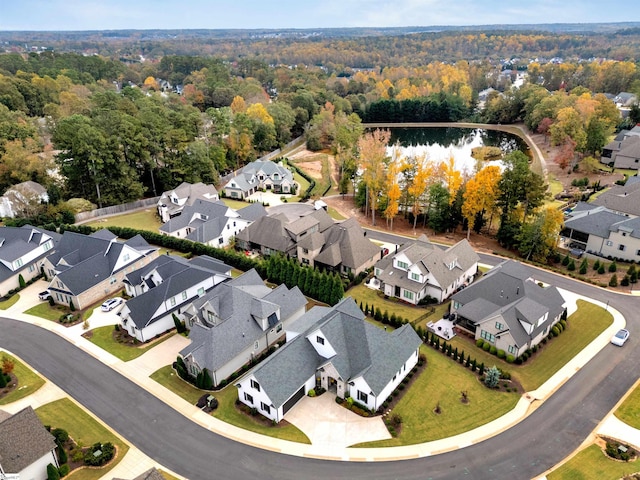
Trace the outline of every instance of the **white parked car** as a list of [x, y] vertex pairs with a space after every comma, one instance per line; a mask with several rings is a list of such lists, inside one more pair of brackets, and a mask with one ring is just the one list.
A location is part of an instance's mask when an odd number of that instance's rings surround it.
[[44, 301], [48, 299], [51, 295], [48, 290], [43, 291], [38, 294], [39, 299]]
[[124, 303], [124, 299], [120, 297], [115, 297], [104, 302], [101, 306], [101, 310], [104, 312], [108, 312], [120, 306]]
[[624, 329], [620, 329], [611, 339], [611, 343], [618, 346], [623, 346], [626, 341], [629, 337], [630, 334], [628, 330]]

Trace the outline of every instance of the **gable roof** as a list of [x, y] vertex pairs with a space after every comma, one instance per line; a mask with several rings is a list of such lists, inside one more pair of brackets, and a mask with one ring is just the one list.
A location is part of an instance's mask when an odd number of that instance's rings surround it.
[[479, 261], [479, 257], [465, 238], [446, 249], [430, 243], [426, 235], [421, 235], [417, 240], [407, 243], [395, 253], [383, 258], [376, 264], [376, 268], [382, 270], [381, 274], [378, 276], [383, 282], [402, 287], [412, 291], [420, 290], [426, 282], [420, 283], [410, 279], [408, 272], [394, 267], [393, 260], [402, 254], [409, 258], [410, 266], [416, 265], [423, 275], [432, 274], [438, 284], [443, 290], [450, 286], [475, 264]]
[[355, 270], [359, 268], [373, 257], [380, 254], [380, 248], [366, 237], [362, 228], [354, 218], [350, 218], [340, 223], [332, 225], [324, 234], [325, 239], [324, 244], [319, 254], [314, 258], [314, 262], [317, 262], [334, 267], [341, 264]]
[[56, 445], [54, 437], [45, 428], [30, 405], [12, 416], [0, 421], [0, 463], [5, 473], [18, 473], [54, 449]]
[[257, 203], [252, 203], [245, 207], [236, 211], [242, 219], [253, 222], [267, 214], [266, 208], [260, 203], [256, 202]]
[[[100, 230], [88, 236], [67, 231], [62, 236], [54, 254], [48, 257], [58, 272], [57, 277], [75, 295], [82, 293], [106, 279], [115, 272], [116, 263], [122, 251], [125, 246], [131, 248], [142, 256], [157, 250], [157, 247], [151, 247], [139, 234], [123, 243], [118, 241], [110, 232]], [[135, 262], [138, 258], [132, 258], [129, 262], [118, 269], [118, 271]]]
[[[202, 368], [206, 368], [213, 372], [226, 364], [264, 335], [264, 331], [258, 323], [256, 316], [280, 310], [280, 321], [286, 321], [292, 314], [305, 306], [307, 301], [297, 286], [289, 289], [283, 284], [273, 290], [266, 286], [255, 270], [251, 269], [239, 277], [217, 285], [202, 297], [193, 301], [189, 312], [194, 314], [197, 321], [191, 328], [189, 336], [191, 343], [179, 353], [184, 357], [191, 355]], [[211, 325], [204, 311], [208, 310], [214, 310], [219, 320], [215, 325]]]
[[601, 206], [593, 208], [587, 208], [578, 204], [576, 208], [564, 222], [565, 228], [568, 228], [591, 235], [594, 235], [603, 238], [608, 238], [611, 228], [615, 224], [628, 219], [629, 217], [612, 211], [606, 208]]
[[604, 192], [591, 202], [594, 205], [603, 206], [615, 212], [620, 212], [635, 216], [640, 216], [640, 182], [635, 182], [622, 186], [614, 186]]
[[[168, 311], [162, 311], [159, 316], [154, 316], [162, 304], [170, 298], [217, 274], [227, 275], [232, 268], [210, 257], [200, 258], [197, 262], [191, 261], [186, 261], [180, 257], [168, 255], [162, 255], [146, 266], [127, 276], [127, 281], [137, 280], [134, 284], [139, 284], [144, 277], [155, 271], [161, 279], [161, 283], [155, 284], [151, 278], [147, 280], [149, 290], [128, 300], [126, 306], [129, 311], [128, 316], [135, 324], [138, 329], [144, 328], [167, 315]], [[182, 304], [177, 304], [173, 310], [179, 309]], [[188, 298], [187, 302], [193, 300]]]
[[[173, 217], [163, 224], [159, 229], [161, 232], [172, 233], [192, 225], [193, 228], [202, 228], [206, 223], [214, 224], [222, 223], [223, 228], [226, 223], [227, 217], [234, 215], [229, 212], [231, 209], [222, 202], [197, 199], [190, 205], [186, 205], [179, 216]], [[209, 238], [216, 238], [220, 233]]]
[[[331, 309], [316, 306], [291, 325], [291, 330], [300, 331], [303, 326], [304, 332], [291, 340], [250, 372], [267, 393], [276, 408], [281, 407], [319, 367], [330, 362], [338, 371], [345, 382], [362, 376], [376, 396], [378, 395], [422, 342], [410, 325], [405, 325], [391, 333], [368, 323], [352, 298], [348, 296]], [[307, 337], [316, 330], [321, 331], [336, 352], [334, 356], [328, 359], [320, 357]]]

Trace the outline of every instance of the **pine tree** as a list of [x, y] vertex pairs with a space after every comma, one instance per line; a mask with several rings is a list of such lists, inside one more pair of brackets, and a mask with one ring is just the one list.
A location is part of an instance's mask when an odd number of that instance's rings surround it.
[[617, 287], [618, 285], [618, 279], [616, 274], [614, 273], [611, 277], [609, 282], [609, 286], [612, 287]]
[[484, 363], [481, 363], [479, 370], [479, 375], [481, 376], [483, 375], [485, 370], [485, 366]]
[[603, 262], [601, 263], [600, 264], [598, 270], [597, 269], [598, 274], [604, 274], [606, 270], [606, 267], [604, 262]]
[[340, 302], [344, 296], [344, 285], [341, 279], [338, 275], [334, 275], [333, 284], [331, 294], [331, 305], [334, 305]]
[[579, 272], [581, 275], [585, 275], [587, 273], [588, 269], [588, 261], [586, 257], [582, 260], [582, 261], [580, 265]]
[[359, 308], [364, 314], [363, 305], [362, 301], [361, 300], [359, 304]]
[[498, 384], [500, 376], [500, 371], [495, 365], [487, 370], [487, 374], [485, 378], [485, 385], [490, 388], [496, 388]]
[[613, 273], [617, 271], [617, 265], [615, 260], [614, 259], [610, 265], [609, 265], [608, 269], [609, 273]]
[[306, 284], [306, 280], [308, 273], [308, 267], [301, 267], [299, 272], [297, 284], [301, 291], [304, 291], [304, 287]]
[[600, 263], [598, 259], [596, 259], [596, 260], [592, 267], [594, 271], [598, 271], [600, 267]]
[[369, 315], [369, 307], [368, 303], [369, 302], [365, 303], [365, 309], [364, 311], [365, 315]]
[[57, 467], [50, 463], [47, 466], [47, 480], [60, 480], [60, 475]]
[[576, 268], [575, 263], [573, 259], [571, 259], [568, 264], [567, 269], [570, 271], [575, 271]]
[[19, 278], [19, 284], [20, 288], [24, 288], [26, 287], [26, 283], [22, 275], [23, 274], [19, 274], [18, 280]]
[[465, 359], [465, 355], [464, 350], [463, 350], [458, 358], [459, 363], [462, 364], [463, 364]]
[[562, 262], [561, 262], [563, 266], [568, 266], [570, 262], [570, 258], [568, 254], [562, 259]]
[[387, 310], [385, 310], [382, 316], [382, 320], [381, 318], [382, 323], [386, 325], [389, 324], [389, 315]]
[[204, 369], [203, 370], [203, 388], [207, 390], [211, 390], [213, 385], [213, 381], [211, 377], [207, 368], [206, 368]]

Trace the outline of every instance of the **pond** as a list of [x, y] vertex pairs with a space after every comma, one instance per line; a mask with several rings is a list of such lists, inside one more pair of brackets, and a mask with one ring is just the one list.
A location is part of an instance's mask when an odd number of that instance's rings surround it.
[[[428, 159], [436, 163], [447, 161], [453, 155], [457, 171], [473, 173], [477, 162], [472, 156], [472, 149], [476, 147], [489, 146], [499, 147], [504, 154], [517, 150], [522, 151], [530, 157], [530, 153], [526, 142], [517, 136], [506, 132], [476, 128], [446, 127], [431, 127], [427, 128], [390, 128], [391, 136], [388, 150], [390, 157], [410, 157], [425, 154]], [[483, 165], [493, 164], [501, 165], [501, 161], [483, 162]]]

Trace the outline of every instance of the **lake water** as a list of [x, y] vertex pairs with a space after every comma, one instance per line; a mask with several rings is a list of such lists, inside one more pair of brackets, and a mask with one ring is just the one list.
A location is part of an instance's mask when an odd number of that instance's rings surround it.
[[[409, 157], [426, 154], [427, 159], [435, 163], [449, 160], [450, 156], [454, 157], [456, 169], [462, 172], [474, 173], [477, 161], [471, 156], [472, 148], [484, 146], [497, 146], [505, 153], [509, 153], [515, 150], [520, 150], [530, 156], [530, 153], [526, 143], [518, 136], [504, 132], [491, 130], [451, 127], [435, 127], [431, 128], [390, 128], [391, 136], [388, 151], [391, 158]], [[483, 162], [483, 165], [495, 164], [501, 165], [500, 160], [490, 162]]]

